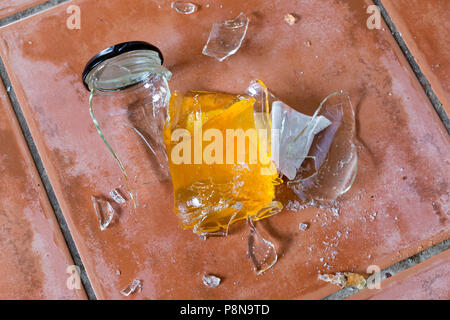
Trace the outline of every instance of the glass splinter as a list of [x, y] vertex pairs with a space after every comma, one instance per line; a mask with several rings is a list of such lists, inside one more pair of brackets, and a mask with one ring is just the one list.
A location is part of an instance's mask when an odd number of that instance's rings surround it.
[[248, 255], [254, 265], [255, 270], [258, 275], [261, 274], [269, 269], [274, 266], [277, 261], [277, 255], [275, 247], [273, 243], [265, 239], [259, 234], [254, 225], [250, 217], [249, 216], [248, 220], [250, 228], [250, 233], [248, 237]]
[[178, 13], [187, 15], [195, 12], [198, 10], [198, 6], [194, 4], [189, 2], [175, 1], [171, 3], [171, 7]]
[[246, 17], [244, 13], [240, 13], [236, 18], [220, 23], [214, 23], [208, 40], [203, 50], [203, 54], [214, 58], [221, 61], [234, 54], [239, 50], [247, 32], [249, 21], [248, 17]]
[[115, 211], [114, 209], [108, 201], [101, 198], [96, 198], [98, 197], [91, 196], [91, 198], [94, 208], [96, 214], [98, 219], [101, 231], [104, 231], [111, 223], [115, 215]]
[[120, 291], [121, 294], [125, 296], [129, 296], [137, 291], [142, 289], [142, 280], [134, 280], [132, 283], [125, 288]]
[[110, 191], [110, 195], [111, 197], [116, 203], [121, 204], [125, 203], [126, 201], [119, 191], [118, 189], [112, 189], [114, 190]]
[[210, 276], [203, 276], [202, 279], [205, 286], [207, 286], [211, 288], [215, 288], [219, 286], [221, 282], [221, 280], [219, 277], [212, 275], [208, 275]]

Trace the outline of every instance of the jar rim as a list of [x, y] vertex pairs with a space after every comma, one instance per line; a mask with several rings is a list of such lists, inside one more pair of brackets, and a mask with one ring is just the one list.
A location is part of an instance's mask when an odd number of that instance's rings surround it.
[[89, 92], [90, 90], [88, 79], [88, 75], [97, 67], [108, 60], [129, 52], [147, 50], [151, 51], [156, 52], [159, 57], [161, 66], [163, 63], [164, 59], [161, 51], [155, 46], [149, 43], [142, 41], [130, 41], [117, 44], [109, 47], [103, 50], [98, 53], [92, 58], [89, 61], [86, 65], [82, 74], [82, 80], [84, 85]]

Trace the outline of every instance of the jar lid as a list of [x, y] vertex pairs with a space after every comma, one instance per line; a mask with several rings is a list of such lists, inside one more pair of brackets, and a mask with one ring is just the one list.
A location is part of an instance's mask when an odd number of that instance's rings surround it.
[[153, 51], [157, 53], [160, 59], [162, 64], [164, 59], [161, 51], [155, 46], [146, 42], [140, 41], [131, 41], [114, 45], [107, 48], [96, 54], [86, 65], [82, 74], [82, 81], [85, 86], [89, 91], [89, 86], [86, 81], [89, 74], [93, 69], [103, 62], [125, 53], [133, 51], [142, 50], [149, 50]]

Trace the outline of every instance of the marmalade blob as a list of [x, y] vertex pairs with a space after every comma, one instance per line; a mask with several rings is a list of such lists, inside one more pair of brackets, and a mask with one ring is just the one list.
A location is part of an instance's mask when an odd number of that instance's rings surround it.
[[270, 159], [269, 140], [270, 130], [259, 129], [258, 114], [254, 112], [255, 98], [221, 93], [201, 91], [191, 91], [184, 95], [173, 91], [169, 106], [169, 115], [164, 131], [164, 140], [166, 145], [174, 191], [175, 211], [184, 229], [193, 229], [194, 233], [201, 235], [214, 234], [227, 235], [229, 224], [250, 217], [257, 220], [267, 217], [281, 210], [281, 204], [273, 200], [275, 195], [275, 185], [280, 183], [276, 169]]

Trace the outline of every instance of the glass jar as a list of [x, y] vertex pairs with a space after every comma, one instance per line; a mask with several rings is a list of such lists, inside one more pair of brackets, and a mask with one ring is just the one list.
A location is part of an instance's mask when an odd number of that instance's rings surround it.
[[133, 184], [150, 184], [156, 179], [162, 180], [169, 178], [169, 171], [168, 160], [163, 139], [163, 129], [168, 116], [167, 107], [170, 97], [170, 91], [168, 83], [172, 73], [162, 66], [163, 56], [159, 49], [149, 43], [136, 41], [118, 44], [108, 48], [95, 55], [87, 64], [82, 76], [85, 87], [90, 91], [89, 106], [90, 115], [101, 138], [117, 162], [125, 180], [127, 190], [137, 207], [136, 196], [133, 189]]

